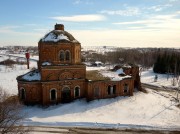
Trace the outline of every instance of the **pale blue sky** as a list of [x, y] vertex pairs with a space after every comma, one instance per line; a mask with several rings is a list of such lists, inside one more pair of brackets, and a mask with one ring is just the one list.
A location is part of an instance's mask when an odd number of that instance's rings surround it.
[[69, 32], [84, 46], [109, 45], [123, 47], [180, 47], [180, 0], [2, 0], [0, 6], [0, 46], [11, 45], [31, 45], [36, 46], [40, 38], [53, 29], [56, 23], [61, 23], [65, 25], [65, 30]]

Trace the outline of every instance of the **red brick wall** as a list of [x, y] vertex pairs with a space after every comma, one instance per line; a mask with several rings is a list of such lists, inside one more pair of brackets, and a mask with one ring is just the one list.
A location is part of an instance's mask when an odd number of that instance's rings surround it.
[[[40, 67], [42, 63], [47, 61], [57, 65], [58, 64], [77, 64], [81, 63], [81, 48], [80, 44], [76, 43], [64, 43], [56, 42], [58, 43], [50, 42], [39, 42], [38, 46], [39, 48], [39, 62], [40, 66], [39, 64]], [[66, 51], [66, 50], [70, 51], [71, 55], [70, 53], [70, 61], [60, 61], [59, 57], [60, 51], [61, 50]]]
[[[88, 102], [90, 100], [97, 99], [110, 98], [118, 96], [131, 96], [133, 95], [134, 85], [134, 81], [131, 77], [131, 79], [125, 79], [121, 81], [93, 81], [87, 82], [87, 98]], [[115, 94], [113, 94], [109, 95], [108, 92], [108, 86], [113, 86], [116, 85], [116, 90]], [[128, 84], [129, 88], [129, 91], [126, 93], [124, 93], [124, 84]], [[95, 88], [98, 87], [99, 87], [99, 97], [95, 97]]]
[[[43, 105], [48, 105], [52, 103], [61, 103], [61, 96], [62, 98], [61, 94], [64, 87], [69, 87], [69, 88], [71, 91], [71, 100], [77, 99], [74, 96], [74, 90], [76, 86], [80, 87], [80, 96], [77, 98], [84, 98], [85, 96], [85, 89], [86, 91], [85, 85], [85, 81], [83, 80], [78, 80], [74, 81], [76, 80], [72, 81], [74, 80], [70, 81], [72, 80], [69, 81], [65, 80], [67, 81], [55, 82], [46, 82], [42, 84], [43, 90]], [[50, 90], [52, 89], [56, 89], [57, 93], [57, 100], [53, 101], [50, 100]]]
[[[69, 80], [49, 82], [43, 82], [41, 86], [41, 83], [25, 82], [19, 82], [18, 85], [18, 89], [24, 88], [26, 92], [26, 96], [25, 101], [24, 99], [25, 104], [32, 104], [37, 103], [45, 105], [49, 105], [53, 103], [61, 103], [62, 99], [61, 97], [62, 89], [67, 86], [71, 91], [71, 100], [78, 99], [74, 97], [74, 90], [76, 86], [80, 87], [80, 96], [77, 98], [87, 98], [88, 101], [96, 99], [110, 98], [118, 96], [131, 96], [133, 95], [134, 85], [134, 80], [132, 79], [125, 79], [121, 81], [97, 81], [85, 82], [85, 80]], [[55, 101], [51, 101], [50, 98], [50, 90], [52, 89], [56, 89], [57, 93], [57, 98]], [[115, 94], [108, 95], [108, 88], [109, 84], [111, 86], [116, 85], [116, 90]], [[128, 84], [129, 88], [128, 92], [125, 95], [123, 90], [124, 88], [124, 84]], [[98, 87], [99, 89], [99, 97], [95, 96], [95, 88]]]
[[76, 79], [78, 78], [85, 79], [86, 75], [86, 69], [85, 65], [73, 65], [71, 66], [60, 66], [56, 67], [48, 66], [42, 68], [41, 71], [41, 80], [44, 81], [53, 81], [57, 80], [70, 79]]
[[42, 92], [41, 83], [33, 82], [18, 82], [18, 92], [20, 96], [20, 91], [23, 87], [25, 90], [25, 100], [22, 100], [26, 103], [24, 104], [36, 104], [40, 103], [41, 105], [42, 99]]

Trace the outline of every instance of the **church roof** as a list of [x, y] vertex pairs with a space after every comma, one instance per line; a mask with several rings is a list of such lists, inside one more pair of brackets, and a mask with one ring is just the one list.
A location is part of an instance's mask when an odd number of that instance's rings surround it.
[[58, 42], [73, 43], [78, 43], [78, 42], [71, 34], [66, 31], [64, 31], [64, 25], [60, 24], [56, 24], [55, 27], [55, 29], [50, 32], [43, 37], [40, 41], [45, 42]]
[[17, 77], [17, 80], [24, 81], [40, 81], [41, 80], [41, 76], [39, 70], [35, 70], [31, 71], [23, 75]]

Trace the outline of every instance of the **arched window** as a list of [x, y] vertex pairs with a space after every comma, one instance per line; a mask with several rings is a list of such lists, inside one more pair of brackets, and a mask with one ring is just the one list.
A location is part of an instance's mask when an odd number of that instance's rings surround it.
[[116, 94], [116, 85], [114, 85], [113, 88], [113, 94]]
[[80, 97], [80, 87], [78, 86], [76, 86], [74, 90], [74, 95], [75, 99], [76, 97]]
[[64, 61], [65, 57], [64, 51], [62, 50], [60, 50], [60, 54], [59, 55], [60, 61]]
[[128, 84], [124, 84], [124, 93], [127, 93], [128, 91]]
[[69, 61], [70, 59], [70, 51], [68, 50], [67, 49], [65, 53], [66, 59], [66, 61]]
[[51, 89], [50, 92], [50, 100], [53, 101], [57, 99], [57, 96], [56, 89]]
[[23, 100], [26, 98], [26, 93], [24, 88], [20, 88], [20, 99]]

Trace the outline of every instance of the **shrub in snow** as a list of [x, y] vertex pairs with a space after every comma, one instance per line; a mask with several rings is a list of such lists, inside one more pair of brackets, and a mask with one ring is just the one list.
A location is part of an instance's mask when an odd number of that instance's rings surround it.
[[154, 82], [157, 82], [158, 78], [158, 75], [155, 75]]
[[25, 128], [20, 126], [20, 122], [24, 119], [24, 114], [21, 113], [21, 107], [22, 107], [18, 100], [17, 96], [10, 96], [6, 93], [4, 89], [0, 87], [0, 130], [1, 134], [5, 134], [10, 133], [19, 134], [17, 133], [21, 134], [25, 133]]
[[36, 70], [36, 68], [34, 67], [32, 67], [31, 70], [32, 71]]

